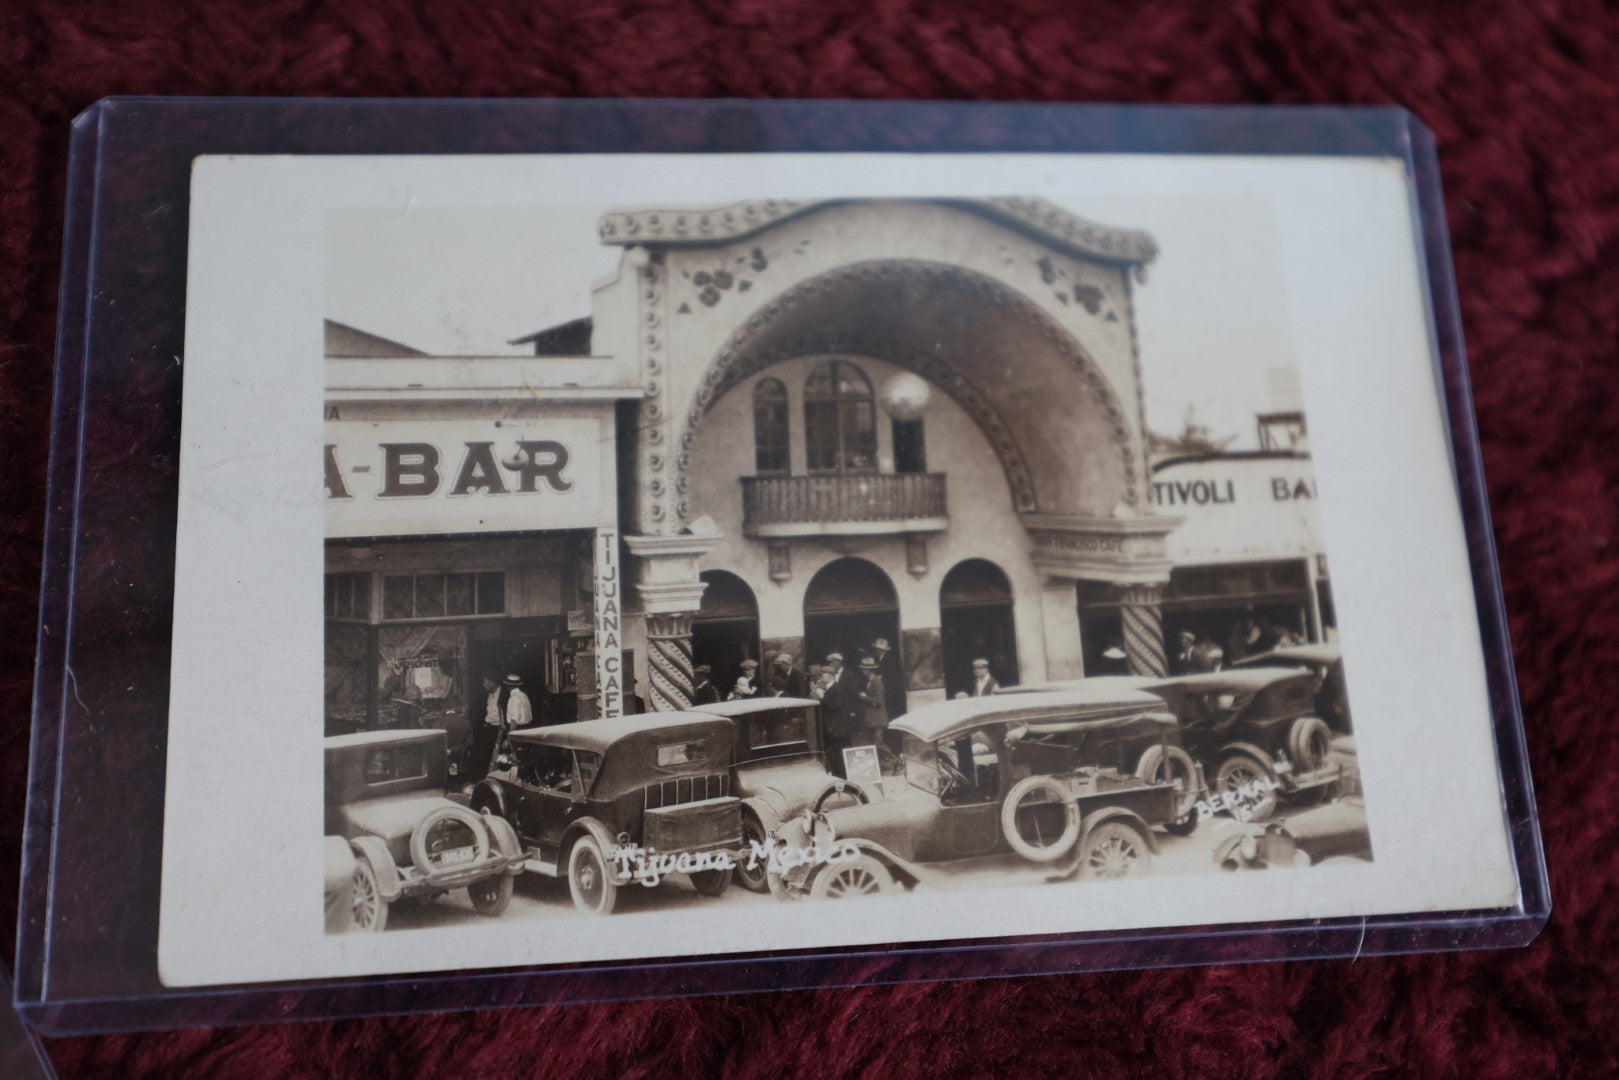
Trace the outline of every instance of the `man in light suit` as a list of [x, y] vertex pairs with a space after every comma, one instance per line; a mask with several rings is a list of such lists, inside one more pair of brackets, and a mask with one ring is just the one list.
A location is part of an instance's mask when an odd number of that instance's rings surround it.
[[980, 657], [972, 661], [973, 679], [970, 696], [975, 697], [989, 696], [999, 688], [999, 684], [990, 672], [988, 659]]

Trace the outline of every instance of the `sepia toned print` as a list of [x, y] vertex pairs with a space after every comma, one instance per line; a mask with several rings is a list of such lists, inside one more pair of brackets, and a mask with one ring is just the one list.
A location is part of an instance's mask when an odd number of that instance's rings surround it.
[[[556, 244], [595, 248], [587, 312], [541, 328], [488, 328], [489, 353], [431, 351], [407, 341], [410, 312], [356, 326], [334, 298], [324, 325], [326, 927], [332, 934], [721, 906], [871, 899], [974, 887], [1083, 888], [1088, 881], [1290, 869], [1373, 858], [1298, 369], [1265, 361], [1216, 397], [1155, 362], [1151, 341], [1199, 331], [1169, 315], [1147, 336], [1137, 308], [1172, 240], [1038, 197], [852, 198], [601, 209], [552, 215]], [[334, 297], [351, 288], [357, 231], [337, 228]]]

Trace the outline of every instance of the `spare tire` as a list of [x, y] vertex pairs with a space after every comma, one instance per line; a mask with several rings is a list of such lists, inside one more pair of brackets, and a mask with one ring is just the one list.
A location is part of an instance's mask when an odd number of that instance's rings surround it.
[[1331, 730], [1323, 720], [1313, 716], [1302, 716], [1295, 720], [1289, 733], [1289, 753], [1296, 770], [1300, 772], [1309, 772], [1323, 765], [1326, 761], [1332, 738]]
[[446, 841], [458, 827], [465, 830], [476, 849], [473, 861], [482, 861], [489, 853], [489, 835], [479, 814], [458, 805], [451, 804], [436, 809], [423, 818], [411, 835], [410, 850], [413, 863], [424, 876], [442, 868], [433, 857], [443, 850], [467, 845], [452, 845]]
[[[1081, 828], [1081, 814], [1076, 800], [1070, 798], [1067, 789], [1054, 777], [1035, 775], [1018, 782], [1008, 793], [1002, 806], [1000, 818], [1003, 835], [1013, 850], [1023, 857], [1037, 863], [1050, 863], [1060, 859], [1070, 852], [1079, 839]], [[1062, 807], [1063, 826], [1053, 843], [1044, 845], [1032, 843], [1019, 828], [1018, 813], [1036, 792], [1044, 796], [1039, 803], [1058, 804]]]
[[[1147, 783], [1173, 783], [1181, 794], [1177, 796], [1177, 803], [1187, 793], [1194, 793], [1197, 770], [1194, 761], [1182, 747], [1171, 745], [1166, 748], [1155, 744], [1144, 751], [1136, 769], [1137, 777]], [[1197, 829], [1199, 817], [1194, 801], [1184, 817], [1165, 823], [1164, 828], [1173, 835], [1182, 836], [1189, 835]]]

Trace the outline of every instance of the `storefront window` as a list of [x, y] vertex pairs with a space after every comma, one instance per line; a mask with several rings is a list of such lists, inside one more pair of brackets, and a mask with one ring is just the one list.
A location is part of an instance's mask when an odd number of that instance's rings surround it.
[[327, 734], [346, 734], [366, 727], [367, 716], [367, 637], [370, 631], [364, 627], [330, 622], [326, 625], [325, 665], [325, 721]]
[[466, 627], [460, 625], [427, 625], [407, 627], [386, 627], [378, 630], [377, 687], [377, 722], [382, 727], [430, 727], [443, 725], [435, 719], [444, 713], [457, 718], [467, 711]]
[[776, 378], [766, 378], [759, 381], [754, 388], [754, 413], [756, 468], [757, 474], [786, 474], [789, 470], [789, 444], [787, 391], [783, 383]]
[[383, 619], [390, 620], [500, 614], [505, 610], [504, 572], [493, 571], [477, 573], [390, 575], [383, 578]]
[[367, 620], [369, 616], [370, 592], [370, 575], [365, 573], [325, 574], [325, 614], [327, 618]]
[[841, 361], [827, 361], [814, 368], [805, 385], [805, 415], [806, 463], [810, 472], [870, 472], [876, 469], [876, 445], [875, 408], [871, 384], [863, 372], [853, 364]]

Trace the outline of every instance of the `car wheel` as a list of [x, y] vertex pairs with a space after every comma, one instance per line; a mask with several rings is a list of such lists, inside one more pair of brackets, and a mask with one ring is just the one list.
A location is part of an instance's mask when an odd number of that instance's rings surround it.
[[749, 868], [749, 862], [755, 850], [755, 843], [761, 851], [768, 840], [762, 825], [756, 818], [745, 816], [742, 825], [742, 843], [745, 851], [734, 869], [735, 882], [747, 891], [761, 894], [769, 891], [768, 857], [762, 857]]
[[469, 885], [467, 891], [475, 910], [482, 915], [493, 917], [498, 916], [506, 910], [513, 896], [515, 879], [509, 874], [501, 872], [488, 878]]
[[1302, 772], [1314, 770], [1326, 762], [1332, 738], [1331, 730], [1323, 720], [1313, 716], [1303, 716], [1295, 720], [1289, 732], [1289, 752], [1295, 767]]
[[1001, 809], [1000, 819], [1003, 834], [1013, 850], [1030, 861], [1044, 863], [1056, 861], [1072, 850], [1080, 835], [1081, 817], [1078, 806], [1061, 783], [1050, 777], [1036, 775], [1021, 780], [1009, 790]]
[[[1276, 810], [1277, 796], [1272, 772], [1259, 760], [1245, 753], [1233, 753], [1223, 760], [1217, 771], [1215, 788], [1226, 798], [1228, 806], [1234, 801], [1241, 809], [1243, 819], [1253, 821], [1264, 820]], [[1239, 795], [1246, 788], [1248, 795]]]
[[693, 887], [700, 895], [712, 897], [721, 895], [730, 883], [731, 871], [715, 869], [694, 872], [687, 875]]
[[609, 915], [615, 909], [618, 893], [618, 886], [607, 858], [594, 837], [586, 835], [580, 837], [571, 850], [568, 859], [568, 877], [571, 896], [577, 908], [586, 915]]
[[[1177, 804], [1195, 784], [1196, 766], [1189, 754], [1178, 746], [1163, 747], [1156, 745], [1144, 751], [1136, 771], [1137, 777], [1147, 783], [1173, 783], [1177, 792]], [[1188, 836], [1198, 827], [1199, 816], [1194, 805], [1184, 817], [1164, 824], [1165, 830], [1174, 836]]]
[[369, 860], [362, 856], [356, 858], [352, 889], [352, 929], [362, 932], [380, 932], [385, 928], [389, 906], [388, 902], [382, 898], [375, 872]]
[[1087, 879], [1108, 880], [1144, 876], [1151, 872], [1151, 852], [1146, 838], [1135, 826], [1119, 821], [1105, 821], [1093, 829], [1082, 842], [1080, 869], [1081, 876]]
[[810, 896], [817, 899], [841, 899], [877, 895], [891, 890], [895, 884], [892, 875], [884, 864], [869, 854], [862, 853], [853, 861], [840, 861], [824, 867], [817, 872], [811, 884]]

